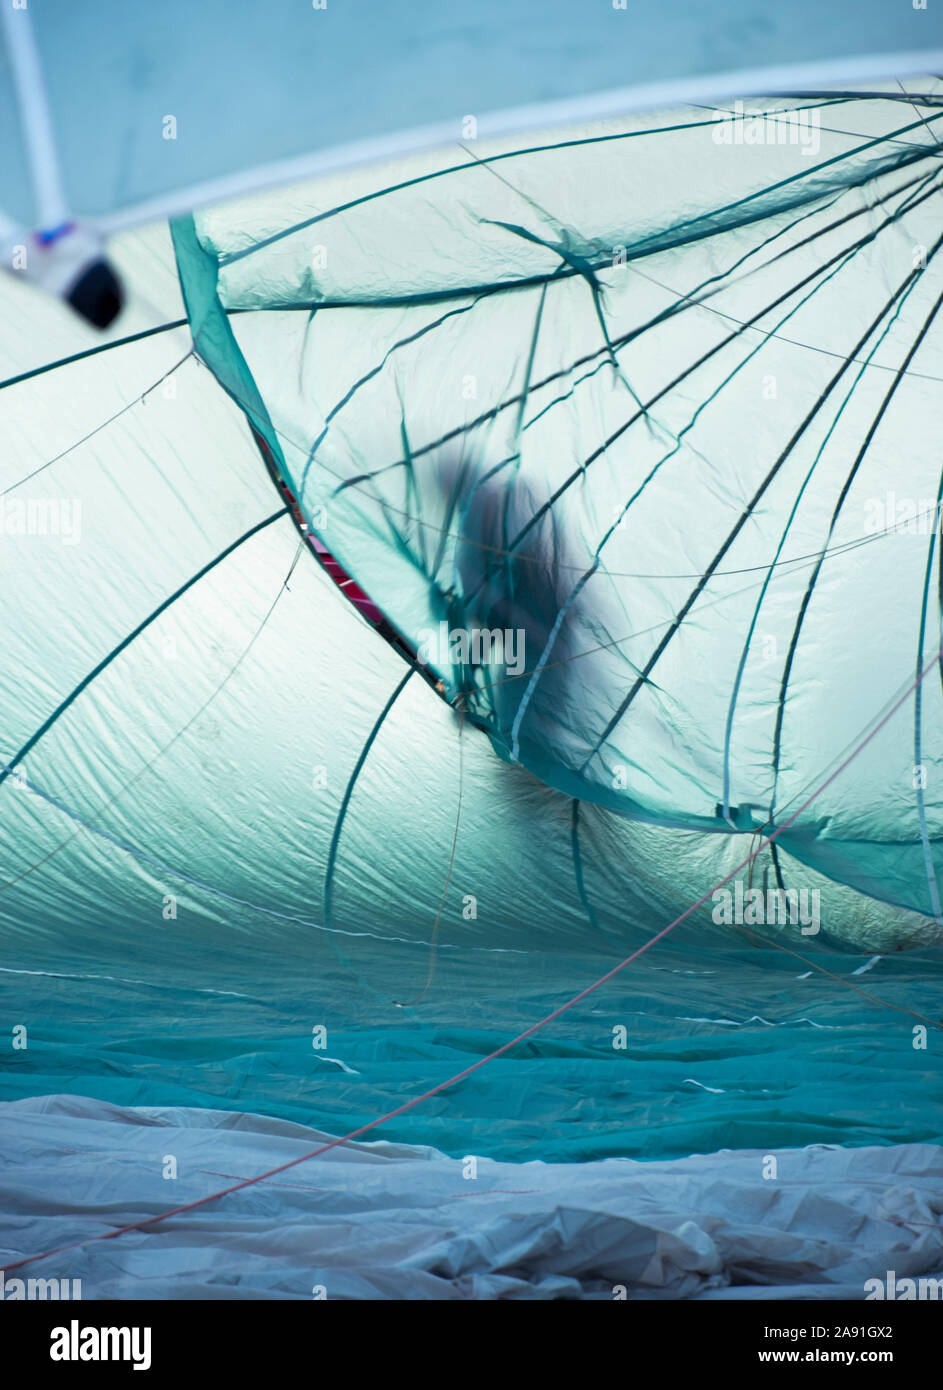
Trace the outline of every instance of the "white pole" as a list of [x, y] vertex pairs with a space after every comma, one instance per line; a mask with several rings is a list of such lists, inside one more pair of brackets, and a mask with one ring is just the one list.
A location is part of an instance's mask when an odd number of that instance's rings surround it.
[[0, 0], [0, 10], [15, 83], [19, 111], [27, 144], [38, 226], [42, 230], [52, 230], [70, 218], [62, 182], [53, 127], [38, 49], [35, 40], [30, 12], [26, 4], [21, 8], [14, 8], [13, 0]]

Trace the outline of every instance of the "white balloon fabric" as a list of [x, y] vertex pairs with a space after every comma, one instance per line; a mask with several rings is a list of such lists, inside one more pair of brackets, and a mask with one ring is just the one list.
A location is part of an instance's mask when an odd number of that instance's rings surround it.
[[[103, 335], [15, 274], [0, 283], [0, 912], [5, 949], [0, 985], [28, 1037], [5, 1071], [4, 1141], [22, 1160], [9, 1185], [4, 1262], [170, 1205], [155, 1157], [172, 1131], [193, 1198], [404, 1104], [530, 1028], [642, 945], [645, 956], [521, 1045], [381, 1130], [382, 1144], [331, 1154], [330, 1200], [258, 1184], [248, 1222], [220, 1208], [214, 1243], [193, 1256], [160, 1222], [105, 1270], [94, 1246], [61, 1272], [89, 1279], [89, 1296], [311, 1296], [295, 1240], [328, 1239], [336, 1198], [354, 1234], [323, 1275], [336, 1297], [400, 1296], [405, 1269], [416, 1297], [609, 1297], [616, 1282], [634, 1297], [857, 1296], [877, 1267], [930, 1276], [940, 1251], [922, 1232], [939, 1164], [938, 1075], [926, 1038], [939, 1017], [940, 591], [939, 79], [637, 114], [391, 159], [121, 234], [108, 246], [129, 302]], [[532, 1202], [506, 1192], [463, 1207], [463, 1237], [449, 1235], [459, 1160], [473, 1154], [500, 1187], [533, 1178]], [[107, 161], [87, 210], [129, 212], [178, 183], [108, 184]], [[756, 1159], [774, 1152], [790, 1167], [791, 1218], [782, 1225]], [[371, 1255], [379, 1201], [397, 1214], [383, 1263]], [[860, 744], [862, 749], [793, 823], [786, 820]], [[761, 1240], [741, 1220], [744, 1190], [763, 1212]], [[49, 1185], [71, 1164], [72, 1198], [49, 1204]], [[258, 1214], [283, 1236], [263, 1248], [247, 1229]], [[649, 951], [648, 942], [702, 898], [697, 910]], [[100, 1218], [105, 1169], [121, 1192]], [[834, 1197], [823, 1246], [820, 1184]], [[482, 632], [511, 633], [497, 659]], [[194, 159], [195, 180], [227, 172]], [[579, 1191], [582, 1217], [554, 1194]]]

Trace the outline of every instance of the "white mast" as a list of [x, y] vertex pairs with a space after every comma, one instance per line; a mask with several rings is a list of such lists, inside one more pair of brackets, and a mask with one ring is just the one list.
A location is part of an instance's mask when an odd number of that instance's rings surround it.
[[22, 8], [14, 6], [13, 0], [0, 0], [0, 13], [11, 63], [19, 110], [28, 154], [37, 222], [39, 230], [53, 230], [70, 219], [62, 180], [52, 120], [39, 52], [35, 40], [30, 11], [25, 0]]

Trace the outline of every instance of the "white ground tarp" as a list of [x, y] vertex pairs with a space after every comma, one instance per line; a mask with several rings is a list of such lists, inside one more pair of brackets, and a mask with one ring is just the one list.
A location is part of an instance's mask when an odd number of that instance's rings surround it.
[[[469, 1299], [514, 1298], [864, 1298], [867, 1279], [914, 1278], [943, 1275], [943, 1148], [922, 1144], [849, 1149], [821, 1146], [775, 1152], [733, 1151], [649, 1164], [620, 1158], [574, 1165], [477, 1161], [477, 1167], [429, 1148], [377, 1142], [341, 1148], [231, 1196], [152, 1226], [8, 1272], [4, 1297], [17, 1293], [12, 1278], [82, 1279], [82, 1299], [127, 1298]], [[48, 1096], [0, 1106], [0, 1255], [5, 1262], [95, 1235], [182, 1204], [291, 1160], [327, 1141], [318, 1130], [250, 1114], [193, 1109], [123, 1108], [79, 1097]], [[165, 1178], [173, 1158], [177, 1179]]]

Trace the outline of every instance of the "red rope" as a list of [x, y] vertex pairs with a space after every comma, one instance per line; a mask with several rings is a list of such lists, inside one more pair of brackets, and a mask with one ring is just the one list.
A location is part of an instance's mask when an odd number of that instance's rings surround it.
[[143, 1230], [160, 1222], [193, 1210], [283, 1173], [300, 1164], [320, 1156], [365, 1134], [410, 1110], [468, 1077], [551, 1023], [617, 975], [688, 918], [785, 831], [844, 770], [871, 741], [922, 682], [929, 672], [943, 660], [942, 646], [877, 724], [801, 805], [738, 865], [676, 918], [618, 964], [546, 1016], [468, 1067], [394, 1109], [342, 1136], [335, 1138], [318, 1148], [253, 1177], [238, 1182], [216, 1192], [150, 1217], [19, 1260], [0, 1267], [2, 1273], [103, 1240], [113, 1239], [135, 1230]]

